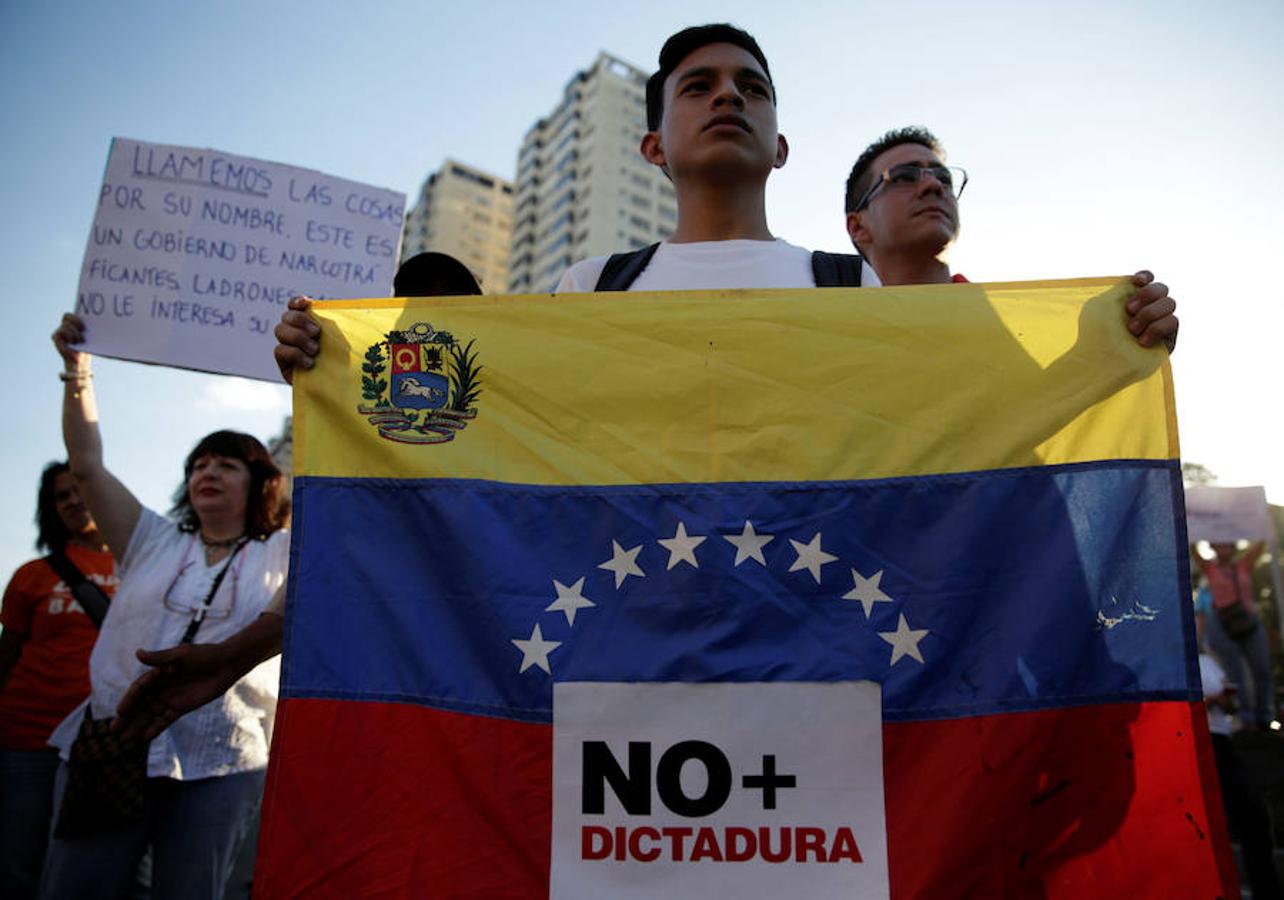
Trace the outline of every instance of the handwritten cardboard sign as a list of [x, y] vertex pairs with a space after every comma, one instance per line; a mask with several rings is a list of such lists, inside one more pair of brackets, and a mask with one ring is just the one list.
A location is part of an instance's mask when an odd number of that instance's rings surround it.
[[112, 143], [81, 272], [76, 310], [87, 322], [87, 351], [100, 355], [274, 381], [281, 380], [272, 356], [273, 328], [290, 296], [366, 298], [389, 295], [395, 272], [404, 211], [405, 195], [308, 170], [217, 151], [146, 143], [116, 137]]
[[1260, 486], [1242, 487], [1204, 486], [1186, 486], [1185, 496], [1188, 536], [1192, 542], [1202, 540], [1233, 543], [1241, 539], [1274, 541], [1275, 533], [1264, 488]]

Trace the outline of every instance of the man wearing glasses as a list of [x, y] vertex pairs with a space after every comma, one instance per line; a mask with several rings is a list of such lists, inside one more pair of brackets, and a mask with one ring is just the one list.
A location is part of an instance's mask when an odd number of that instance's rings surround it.
[[[941, 255], [956, 238], [959, 230], [958, 200], [968, 180], [964, 169], [945, 166], [943, 147], [926, 128], [908, 127], [888, 132], [864, 150], [855, 163], [847, 181], [845, 199], [847, 233], [863, 258], [861, 286], [928, 284], [967, 280], [962, 275], [952, 275]], [[1143, 269], [1131, 278], [1138, 289], [1126, 304], [1127, 327], [1143, 348], [1163, 343], [1170, 352], [1174, 349], [1178, 328], [1174, 302], [1168, 295], [1168, 288]]]

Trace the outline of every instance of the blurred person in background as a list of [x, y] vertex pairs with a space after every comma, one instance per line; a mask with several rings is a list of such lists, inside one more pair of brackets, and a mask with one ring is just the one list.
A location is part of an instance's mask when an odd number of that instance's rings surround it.
[[1234, 543], [1215, 543], [1211, 545], [1214, 556], [1210, 560], [1195, 552], [1205, 583], [1197, 601], [1197, 612], [1203, 613], [1210, 648], [1223, 667], [1228, 681], [1238, 692], [1241, 720], [1246, 728], [1266, 731], [1277, 716], [1268, 636], [1257, 612], [1254, 594], [1253, 569], [1265, 546], [1257, 541], [1238, 554]]
[[1275, 866], [1270, 815], [1259, 793], [1250, 783], [1241, 758], [1231, 738], [1234, 714], [1237, 710], [1234, 685], [1229, 684], [1222, 668], [1206, 647], [1211, 617], [1205, 614], [1196, 616], [1201, 681], [1218, 776], [1228, 821], [1233, 837], [1237, 837], [1242, 847], [1245, 866], [1254, 900], [1275, 900], [1282, 896]]
[[22, 565], [8, 583], [0, 610], [0, 793], [0, 898], [25, 900], [35, 895], [50, 829], [55, 775], [59, 760], [57, 751], [47, 745], [54, 728], [90, 694], [89, 657], [116, 583], [112, 558], [65, 461], [48, 464], [41, 475], [37, 500], [37, 549], [50, 554]]

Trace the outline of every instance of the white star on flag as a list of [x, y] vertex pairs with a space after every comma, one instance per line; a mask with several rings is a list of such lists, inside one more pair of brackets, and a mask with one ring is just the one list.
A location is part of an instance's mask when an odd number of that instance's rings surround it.
[[582, 589], [586, 578], [582, 577], [569, 587], [556, 580], [553, 581], [557, 595], [557, 599], [547, 607], [544, 611], [561, 611], [565, 613], [569, 625], [573, 626], [577, 610], [595, 606], [594, 602], [583, 596]]
[[791, 539], [790, 542], [797, 554], [797, 558], [790, 567], [790, 572], [806, 569], [811, 573], [817, 584], [821, 581], [821, 568], [824, 564], [835, 561], [838, 557], [821, 550], [821, 533], [817, 532], [811, 541], [807, 544]]
[[925, 629], [910, 629], [903, 613], [899, 617], [897, 630], [893, 632], [878, 632], [879, 636], [892, 645], [892, 652], [889, 667], [895, 665], [900, 658], [907, 656], [917, 660], [921, 665], [924, 661], [918, 646], [920, 640], [930, 632]]
[[615, 585], [617, 590], [629, 575], [645, 577], [645, 572], [636, 564], [636, 559], [642, 548], [642, 544], [626, 552], [617, 541], [612, 540], [613, 554], [612, 559], [599, 565], [598, 568], [614, 572], [615, 578]]
[[892, 598], [881, 590], [880, 585], [883, 570], [879, 570], [871, 578], [865, 578], [856, 570], [852, 568], [851, 572], [854, 582], [854, 586], [852, 590], [843, 595], [843, 599], [856, 600], [860, 601], [864, 608], [867, 619], [871, 616], [874, 604], [878, 602], [893, 602]]
[[510, 641], [521, 650], [523, 655], [519, 674], [525, 671], [533, 665], [543, 669], [546, 673], [551, 675], [548, 659], [549, 652], [560, 646], [561, 642], [545, 640], [542, 635], [539, 624], [536, 622], [529, 640], [514, 639]]
[[671, 570], [680, 562], [687, 562], [694, 568], [699, 568], [694, 552], [696, 547], [706, 539], [704, 536], [689, 536], [686, 531], [684, 522], [679, 522], [674, 537], [665, 539], [658, 539], [658, 543], [667, 549], [670, 554], [666, 570]]
[[742, 533], [738, 535], [723, 535], [725, 539], [736, 547], [734, 566], [738, 566], [747, 559], [753, 558], [765, 567], [766, 563], [761, 549], [775, 537], [771, 535], [759, 535], [755, 532], [751, 522], [746, 520]]

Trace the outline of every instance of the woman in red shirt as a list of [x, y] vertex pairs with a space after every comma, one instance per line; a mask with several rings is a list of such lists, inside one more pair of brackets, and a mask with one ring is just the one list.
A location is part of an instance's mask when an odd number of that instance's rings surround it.
[[[1259, 541], [1238, 554], [1234, 543], [1212, 543], [1215, 556], [1212, 560], [1197, 557], [1211, 598], [1211, 616], [1206, 616], [1210, 645], [1225, 669], [1229, 682], [1239, 690], [1241, 719], [1247, 727], [1268, 730], [1278, 713], [1271, 667], [1269, 639], [1256, 610], [1253, 570], [1266, 545]], [[1245, 667], [1251, 680], [1245, 682]]]
[[[59, 754], [45, 743], [54, 729], [90, 692], [88, 658], [99, 631], [46, 557], [21, 565], [6, 587], [0, 612], [0, 778], [0, 898], [34, 897], [49, 834], [54, 780]], [[110, 596], [116, 585], [113, 561], [65, 463], [51, 463], [42, 474], [37, 505], [38, 549], [61, 553], [89, 580]]]

